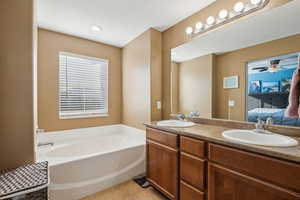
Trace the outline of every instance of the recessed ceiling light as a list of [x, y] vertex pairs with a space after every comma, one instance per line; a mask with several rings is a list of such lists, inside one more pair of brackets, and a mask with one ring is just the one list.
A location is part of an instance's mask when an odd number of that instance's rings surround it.
[[92, 25], [91, 28], [92, 31], [98, 32], [102, 31], [102, 27], [101, 27], [98, 25]]

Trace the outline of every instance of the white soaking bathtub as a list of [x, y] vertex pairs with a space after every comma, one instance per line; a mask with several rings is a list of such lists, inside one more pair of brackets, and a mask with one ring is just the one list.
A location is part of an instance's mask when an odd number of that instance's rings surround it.
[[50, 166], [50, 199], [55, 200], [77, 200], [81, 198], [100, 191], [133, 178], [134, 177], [145, 173], [145, 147], [146, 139], [144, 131], [123, 125], [113, 125], [90, 128], [78, 129], [62, 131], [42, 133], [38, 134], [38, 143], [54, 143], [54, 146], [49, 145], [38, 147], [38, 161], [48, 161]]

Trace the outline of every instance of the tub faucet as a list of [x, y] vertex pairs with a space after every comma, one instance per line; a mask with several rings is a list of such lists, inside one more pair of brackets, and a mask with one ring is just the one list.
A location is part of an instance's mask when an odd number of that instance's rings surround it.
[[54, 146], [54, 143], [53, 142], [49, 142], [41, 143], [43, 142], [39, 143], [38, 142], [38, 147], [47, 146]]

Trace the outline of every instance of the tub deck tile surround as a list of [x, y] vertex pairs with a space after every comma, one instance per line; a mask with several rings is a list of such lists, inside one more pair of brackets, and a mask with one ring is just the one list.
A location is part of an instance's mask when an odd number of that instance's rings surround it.
[[166, 198], [161, 195], [161, 194], [151, 187], [147, 188], [148, 189], [143, 189], [134, 182], [133, 181], [129, 181], [129, 182], [124, 183], [114, 187], [98, 193], [82, 199], [80, 200], [167, 200]]
[[[157, 126], [156, 122], [145, 123], [145, 127], [157, 129], [181, 135], [204, 140], [209, 142], [238, 148], [244, 150], [252, 152], [277, 158], [284, 160], [291, 161], [298, 163], [300, 163], [300, 145], [292, 147], [270, 147], [239, 143], [231, 141], [226, 139], [222, 136], [222, 132], [226, 130], [235, 129], [253, 129], [251, 123], [243, 127], [244, 122], [237, 122], [237, 126], [233, 123], [229, 122], [229, 126], [226, 125], [226, 121], [218, 120], [211, 120], [205, 119], [201, 120], [192, 120], [198, 124], [192, 127], [184, 128], [173, 128]], [[289, 134], [298, 137], [293, 137], [300, 143], [300, 132], [298, 132], [298, 136], [295, 132]], [[276, 126], [274, 132], [278, 133]]]

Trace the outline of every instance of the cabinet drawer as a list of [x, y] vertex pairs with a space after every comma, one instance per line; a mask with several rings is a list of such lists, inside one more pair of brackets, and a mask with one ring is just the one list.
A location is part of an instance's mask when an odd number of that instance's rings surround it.
[[204, 200], [204, 193], [200, 191], [186, 183], [182, 181], [180, 183], [180, 200]]
[[224, 166], [238, 171], [259, 179], [270, 182], [277, 185], [293, 190], [300, 193], [300, 166], [296, 164], [288, 162], [275, 159], [269, 157], [247, 152], [231, 148], [213, 144], [209, 144], [209, 159], [214, 162], [215, 162]]
[[226, 168], [218, 165], [209, 163], [208, 166], [208, 200], [271, 200], [300, 200], [300, 195], [294, 192], [288, 190], [260, 180], [246, 175]]
[[180, 155], [180, 176], [183, 181], [189, 184], [198, 189], [203, 190], [204, 190], [205, 184], [205, 160], [203, 160], [199, 158], [182, 152]]
[[180, 147], [181, 151], [183, 151], [199, 157], [205, 157], [206, 153], [205, 146], [205, 142], [204, 142], [200, 140], [195, 139], [186, 137], [181, 137], [180, 140]]
[[175, 134], [170, 133], [154, 129], [149, 129], [149, 127], [146, 131], [147, 135], [147, 139], [149, 139], [165, 145], [176, 149], [178, 148], [178, 136]]

